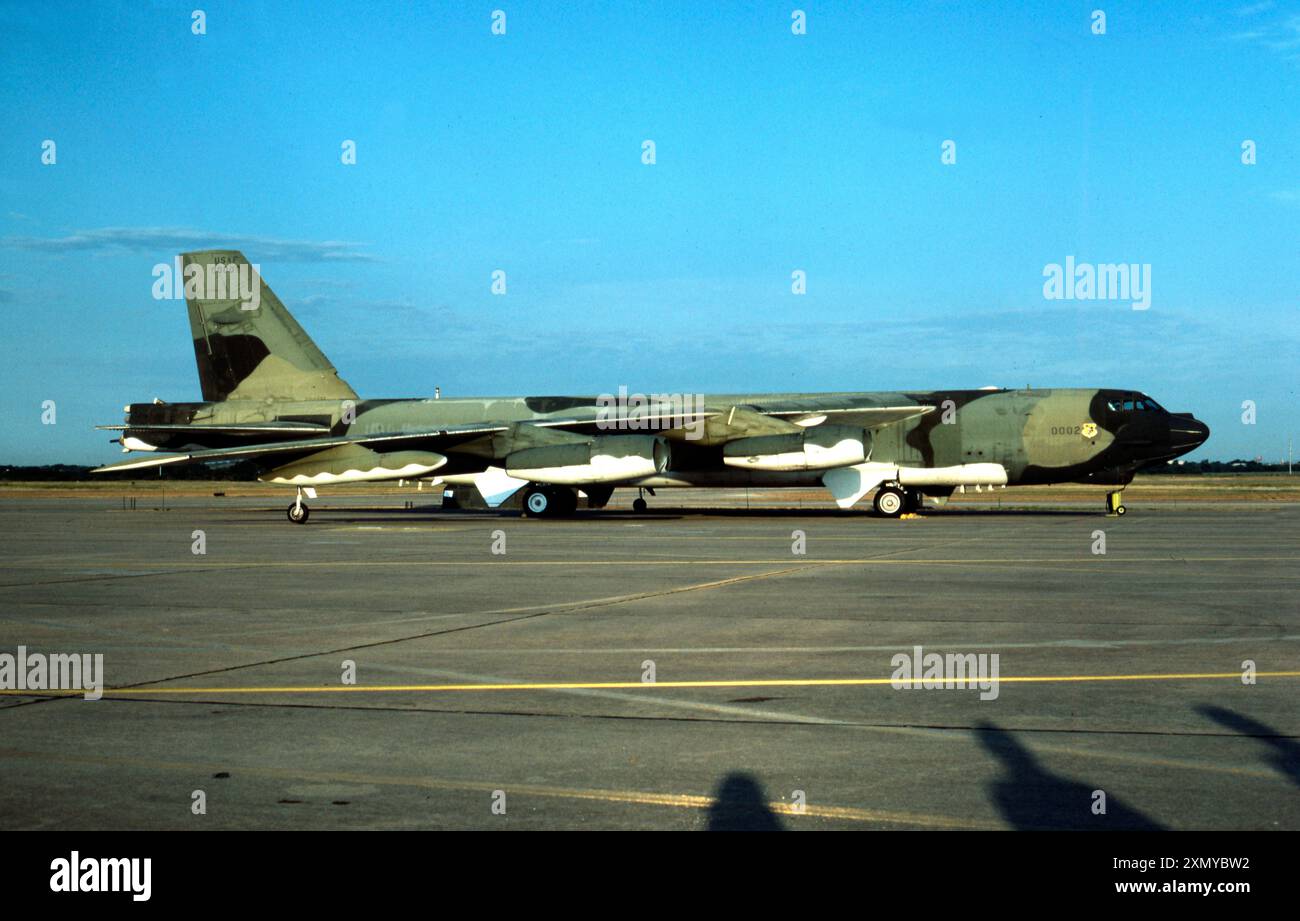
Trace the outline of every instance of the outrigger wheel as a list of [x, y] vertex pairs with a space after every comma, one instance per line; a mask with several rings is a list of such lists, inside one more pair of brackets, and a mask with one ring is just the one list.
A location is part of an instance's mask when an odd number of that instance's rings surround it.
[[873, 501], [873, 506], [876, 513], [885, 517], [896, 518], [902, 514], [906, 505], [906, 496], [903, 490], [894, 486], [884, 486], [876, 494]]
[[290, 521], [296, 524], [302, 524], [306, 523], [309, 517], [309, 509], [307, 505], [302, 502], [302, 493], [299, 489], [294, 503], [290, 504], [287, 509], [287, 516]]

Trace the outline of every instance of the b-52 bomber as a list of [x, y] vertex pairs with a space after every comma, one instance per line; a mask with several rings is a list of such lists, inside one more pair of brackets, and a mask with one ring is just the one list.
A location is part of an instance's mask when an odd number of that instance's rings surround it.
[[[1135, 390], [1100, 388], [698, 395], [605, 393], [601, 395], [363, 400], [343, 379], [240, 252], [217, 249], [181, 255], [181, 270], [203, 401], [195, 403], [136, 402], [126, 407], [125, 424], [99, 427], [116, 431], [123, 451], [148, 453], [96, 471], [121, 471], [179, 464], [252, 460], [262, 481], [296, 489], [287, 519], [305, 524], [316, 487], [367, 481], [408, 480], [475, 486], [489, 507], [498, 507], [522, 489], [525, 514], [542, 517], [573, 514], [583, 493], [589, 508], [604, 508], [615, 488], [708, 487], [824, 487], [840, 508], [849, 509], [870, 493], [875, 513], [891, 518], [946, 499], [958, 488], [1081, 482], [1108, 486], [1106, 509], [1123, 515], [1122, 490], [1140, 468], [1185, 454], [1205, 442], [1210, 430], [1190, 414], [1168, 412], [1153, 399]], [[633, 508], [646, 509], [640, 494]]]

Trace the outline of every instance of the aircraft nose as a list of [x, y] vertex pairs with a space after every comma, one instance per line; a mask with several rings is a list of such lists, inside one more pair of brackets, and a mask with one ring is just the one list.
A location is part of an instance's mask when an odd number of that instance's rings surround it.
[[1170, 429], [1170, 439], [1172, 447], [1181, 452], [1190, 451], [1201, 445], [1208, 439], [1210, 432], [1208, 425], [1190, 415], [1184, 416], [1178, 416], [1171, 420]]

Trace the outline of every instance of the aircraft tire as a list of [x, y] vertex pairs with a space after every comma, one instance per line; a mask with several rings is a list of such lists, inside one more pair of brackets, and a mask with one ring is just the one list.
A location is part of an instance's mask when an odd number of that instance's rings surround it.
[[890, 518], [897, 518], [902, 514], [907, 504], [905, 494], [901, 489], [891, 486], [884, 486], [876, 494], [873, 500], [873, 508], [878, 515]]
[[307, 505], [302, 503], [293, 503], [288, 506], [286, 515], [289, 521], [296, 524], [305, 524], [309, 517], [309, 509]]
[[526, 492], [523, 499], [523, 507], [525, 515], [532, 517], [550, 517], [555, 514], [556, 498], [552, 492], [544, 487], [532, 486]]
[[553, 498], [555, 502], [555, 515], [567, 517], [573, 515], [576, 511], [578, 503], [578, 498], [576, 490], [566, 487], [556, 487], [553, 491]]

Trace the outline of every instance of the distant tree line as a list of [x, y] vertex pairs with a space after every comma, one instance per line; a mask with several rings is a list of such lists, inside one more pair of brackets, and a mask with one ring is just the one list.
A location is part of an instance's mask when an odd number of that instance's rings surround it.
[[1287, 473], [1287, 463], [1266, 463], [1254, 460], [1235, 459], [1227, 461], [1212, 461], [1208, 460], [1154, 464], [1140, 471], [1145, 474], [1176, 474], [1191, 475], [1205, 473]]
[[0, 481], [135, 481], [156, 480], [215, 481], [253, 481], [257, 479], [258, 467], [247, 460], [219, 465], [192, 464], [159, 468], [155, 471], [146, 469], [107, 473], [91, 474], [91, 466], [61, 464], [37, 466], [0, 465]]

